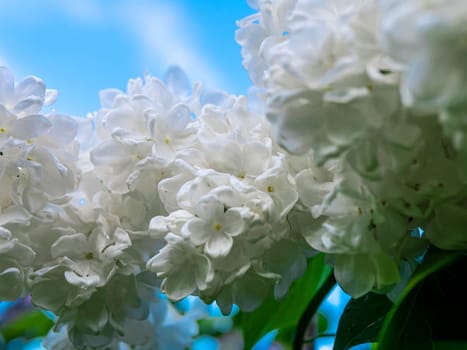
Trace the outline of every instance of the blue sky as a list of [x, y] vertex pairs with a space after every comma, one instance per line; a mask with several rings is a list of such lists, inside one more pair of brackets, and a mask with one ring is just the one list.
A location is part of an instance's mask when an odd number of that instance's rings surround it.
[[240, 46], [234, 41], [235, 21], [255, 12], [242, 0], [151, 0], [0, 0], [0, 65], [5, 65], [12, 69], [17, 79], [32, 74], [41, 77], [48, 86], [59, 90], [59, 99], [53, 107], [60, 112], [77, 115], [83, 115], [98, 108], [98, 93], [101, 89], [113, 87], [124, 89], [128, 79], [140, 76], [147, 72], [160, 77], [169, 65], [178, 64], [186, 71], [192, 81], [201, 80], [210, 88], [220, 88], [236, 94], [245, 94], [250, 84], [247, 74], [241, 65]]

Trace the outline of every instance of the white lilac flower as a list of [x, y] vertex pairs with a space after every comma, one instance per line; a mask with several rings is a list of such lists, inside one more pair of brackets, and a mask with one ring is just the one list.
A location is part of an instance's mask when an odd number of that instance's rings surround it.
[[123, 143], [112, 139], [101, 143], [90, 153], [91, 160], [99, 175], [110, 190], [119, 193], [126, 193], [129, 189], [128, 179], [140, 164], [145, 164], [151, 156], [151, 150], [152, 146], [149, 142], [131, 143]]
[[17, 239], [13, 238], [10, 231], [0, 226], [0, 299], [13, 301], [24, 294], [26, 278], [26, 271], [32, 264], [35, 257], [34, 250], [23, 244]]
[[77, 183], [78, 171], [75, 164], [78, 150], [75, 138], [78, 124], [70, 117], [53, 113], [46, 116], [39, 113], [47, 94], [43, 82], [33, 77], [27, 78], [15, 85], [11, 72], [2, 66], [0, 73], [2, 81], [0, 97], [0, 172], [10, 186], [11, 190], [4, 189], [5, 192], [10, 192], [10, 200], [31, 212], [35, 212], [42, 208], [49, 201], [55, 201], [60, 202], [66, 199], [67, 194], [75, 189]]
[[147, 267], [150, 271], [157, 272], [158, 276], [162, 277], [163, 281], [161, 285], [161, 290], [174, 300], [178, 300], [196, 291], [205, 289], [213, 277], [213, 272], [210, 260], [203, 254], [188, 240], [171, 233], [166, 235], [167, 245], [162, 248], [159, 253], [152, 258], [147, 263]]
[[101, 286], [105, 284], [109, 276], [106, 276], [104, 271], [111, 275], [112, 269], [107, 267], [109, 264], [113, 264], [116, 258], [121, 254], [124, 249], [128, 248], [131, 244], [128, 234], [120, 228], [117, 227], [114, 232], [105, 232], [102, 228], [98, 227], [91, 232], [88, 237], [82, 233], [61, 236], [51, 247], [51, 252], [52, 258], [56, 259], [61, 264], [66, 266], [70, 269], [65, 272], [65, 278], [71, 284], [87, 288], [91, 286]]
[[465, 87], [467, 83], [467, 70], [462, 57], [467, 53], [465, 38], [467, 33], [465, 22], [467, 18], [467, 12], [464, 0], [451, 1], [448, 7], [443, 1], [418, 0], [409, 2], [403, 1], [380, 1], [382, 15], [382, 38], [388, 53], [403, 65], [403, 80], [401, 86], [402, 100], [408, 105], [423, 108], [439, 108], [463, 104], [467, 102]]
[[199, 87], [195, 86], [192, 95], [186, 90], [184, 73], [178, 69], [174, 68], [168, 74], [166, 84], [154, 77], [146, 76], [144, 83], [141, 79], [129, 80], [127, 94], [113, 89], [102, 91], [101, 96], [102, 108], [92, 118], [96, 126], [96, 138], [90, 151], [91, 161], [99, 177], [110, 190], [119, 193], [125, 193], [143, 183], [148, 183], [155, 178], [154, 187], [149, 189], [145, 188], [142, 192], [156, 191], [158, 181], [162, 178], [161, 174], [175, 159], [176, 152], [181, 149], [188, 148], [194, 141], [195, 130], [192, 126], [191, 113], [191, 107], [199, 104]]
[[287, 292], [291, 284], [304, 273], [307, 264], [306, 260], [308, 253], [302, 249], [302, 242], [290, 239], [284, 239], [279, 241], [266, 251], [262, 258], [257, 261], [254, 266], [257, 273], [263, 276], [271, 275], [273, 277], [278, 276], [278, 280], [274, 288], [274, 294], [277, 299], [282, 298]]
[[295, 184], [294, 185], [289, 177], [286, 161], [284, 157], [279, 156], [272, 159], [272, 164], [270, 168], [265, 171], [255, 179], [254, 183], [255, 187], [267, 193], [273, 199], [275, 206], [274, 211], [272, 215], [276, 217], [280, 220], [284, 219], [298, 200], [298, 196]]
[[445, 133], [451, 140], [455, 148], [461, 152], [459, 156], [465, 159], [467, 150], [465, 118], [465, 111], [467, 104], [467, 96], [465, 87], [467, 83], [467, 71], [463, 58], [467, 53], [466, 37], [467, 31], [465, 24], [467, 17], [466, 7], [464, 1], [452, 1], [447, 7], [443, 1], [418, 0], [409, 3], [402, 1], [380, 1], [381, 12], [386, 14], [382, 19], [381, 34], [382, 41], [388, 53], [399, 63], [402, 74], [400, 89], [403, 103], [425, 115], [438, 114], [440, 123]]
[[244, 311], [252, 311], [259, 307], [270, 294], [271, 289], [278, 280], [276, 276], [262, 276], [251, 268], [242, 271], [230, 281], [227, 280], [221, 291], [216, 297], [216, 301], [224, 314], [227, 314], [231, 311], [233, 303], [237, 305]]
[[[158, 273], [164, 280], [162, 288], [169, 296], [179, 298], [185, 296], [190, 292], [199, 294], [202, 299], [209, 302], [230, 295], [223, 303], [224, 312], [230, 308], [228, 303], [235, 299], [246, 299], [241, 303], [250, 308], [258, 306], [267, 295], [267, 291], [276, 288], [278, 295], [283, 295], [292, 281], [298, 277], [303, 270], [299, 269], [287, 278], [280, 275], [303, 264], [303, 255], [297, 253], [275, 272], [268, 270], [268, 250], [278, 246], [291, 233], [287, 217], [298, 198], [293, 176], [289, 176], [286, 159], [279, 147], [271, 139], [269, 126], [263, 115], [248, 111], [248, 101], [243, 97], [227, 97], [222, 94], [219, 104], [208, 104], [203, 107], [196, 122], [197, 132], [197, 142], [176, 153], [176, 159], [168, 169], [167, 177], [159, 182], [158, 189], [162, 203], [170, 215], [156, 216], [150, 222], [149, 235], [157, 239], [164, 237], [169, 240], [167, 245], [149, 261], [148, 268]], [[180, 274], [185, 275], [185, 270], [181, 271], [182, 266], [175, 262], [177, 257], [184, 261], [186, 254], [195, 256], [201, 267], [209, 262], [209, 274], [200, 268], [205, 280], [202, 284], [193, 280], [193, 276], [201, 273], [191, 271], [191, 278], [185, 278], [186, 285], [180, 285]], [[267, 288], [250, 305], [240, 288], [231, 286], [242, 285], [246, 272], [250, 281], [255, 278]], [[296, 241], [295, 237], [290, 239], [291, 244]]]
[[194, 336], [198, 335], [198, 325], [197, 321], [201, 315], [200, 313], [190, 309], [183, 315], [179, 313], [173, 305], [165, 298], [157, 298], [150, 304], [150, 313], [148, 318], [142, 321], [134, 320], [128, 320], [125, 325], [124, 331], [125, 335], [125, 343], [120, 343], [120, 350], [128, 350], [132, 349], [139, 350], [162, 350], [167, 349], [182, 350], [191, 345]]
[[[322, 165], [326, 160], [337, 157], [348, 148], [358, 148], [359, 141], [378, 131], [386, 117], [391, 115], [398, 107], [397, 88], [388, 86], [395, 82], [382, 73], [377, 76], [378, 71], [389, 71], [383, 52], [377, 49], [377, 39], [374, 33], [377, 27], [376, 23], [363, 22], [362, 17], [367, 18], [378, 11], [374, 1], [360, 1], [351, 3], [342, 1], [296, 2], [283, 1], [271, 2], [262, 1], [257, 3], [260, 12], [256, 18], [259, 23], [247, 21], [241, 24], [240, 33], [259, 27], [270, 30], [259, 40], [254, 42], [263, 59], [264, 82], [255, 84], [265, 86], [267, 98], [267, 115], [273, 126], [275, 136], [280, 145], [294, 153], [305, 153], [311, 148], [315, 153], [315, 160]], [[270, 8], [288, 8], [288, 15], [281, 18], [286, 24], [287, 30], [279, 40], [272, 40], [279, 34], [268, 26]], [[248, 50], [244, 47], [247, 52], [252, 50], [249, 43]], [[240, 45], [247, 44], [240, 40]]]
[[7, 67], [0, 67], [0, 105], [7, 110], [20, 118], [39, 113], [43, 107], [52, 104], [56, 98], [57, 94], [56, 90], [47, 90], [42, 80], [33, 76], [29, 76], [18, 82], [16, 82], [12, 73]]
[[229, 253], [233, 244], [233, 238], [243, 233], [245, 225], [245, 221], [242, 217], [242, 208], [225, 208], [223, 203], [215, 197], [211, 195], [206, 195], [200, 199], [195, 208], [196, 217], [187, 222], [184, 228], [187, 232], [186, 236], [189, 236], [192, 241], [195, 245], [204, 245], [204, 250], [206, 254], [213, 257], [224, 256]]
[[242, 47], [243, 64], [255, 84], [261, 86], [264, 82], [264, 73], [268, 67], [265, 61], [262, 47], [263, 41], [265, 46], [280, 45], [286, 38], [289, 28], [288, 17], [295, 1], [287, 0], [278, 0], [270, 1], [260, 0], [255, 2], [255, 8], [259, 10], [259, 13], [254, 14], [243, 19], [236, 23], [240, 28], [236, 33], [236, 40]]
[[388, 287], [392, 287], [400, 282], [400, 278], [398, 266], [391, 257], [384, 253], [379, 252], [375, 249], [370, 253], [339, 254], [331, 256], [334, 260], [334, 272], [336, 279], [344, 290], [349, 294], [356, 298], [363, 296], [372, 290], [377, 290], [386, 291]]
[[158, 302], [154, 298], [146, 299], [146, 295], [141, 289], [141, 284], [147, 285], [148, 281], [151, 284], [150, 289], [154, 290], [153, 281], [149, 281], [144, 274], [135, 276], [117, 274], [102, 288], [100, 288], [87, 300], [77, 307], [71, 308], [65, 308], [60, 311], [57, 323], [66, 323], [68, 326], [68, 336], [76, 349], [99, 348], [103, 348], [110, 345], [116, 339], [121, 338], [124, 342], [128, 336], [131, 340], [132, 334], [125, 334], [125, 325], [128, 321], [135, 320], [145, 320], [149, 314], [149, 303], [154, 302]]
[[165, 115], [161, 114], [155, 115], [150, 126], [151, 128], [151, 137], [154, 141], [153, 148], [153, 155], [156, 161], [157, 162], [165, 165], [173, 162], [177, 150], [189, 147], [195, 142], [195, 130], [191, 125], [191, 117], [189, 108], [185, 105], [179, 104], [170, 109]]

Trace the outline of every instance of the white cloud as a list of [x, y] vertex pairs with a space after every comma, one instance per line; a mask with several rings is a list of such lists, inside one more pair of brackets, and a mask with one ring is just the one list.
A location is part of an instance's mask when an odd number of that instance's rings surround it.
[[49, 0], [49, 2], [57, 6], [65, 15], [74, 20], [91, 24], [107, 24], [111, 23], [129, 32], [133, 36], [140, 50], [141, 64], [150, 72], [154, 69], [165, 69], [172, 65], [178, 65], [184, 69], [192, 80], [203, 80], [209, 87], [226, 87], [221, 74], [217, 71], [215, 62], [210, 62], [208, 58], [201, 50], [193, 27], [196, 20], [191, 16], [179, 5], [169, 0], [155, 2], [151, 1], [118, 0], [105, 4], [99, 1], [91, 0]]
[[50, 20], [50, 18], [57, 15], [57, 12], [73, 20], [86, 21], [96, 20], [101, 15], [102, 5], [99, 1], [89, 0], [43, 0], [39, 1], [35, 0], [24, 0], [20, 1], [12, 0], [0, 0], [0, 18], [20, 18], [29, 22], [29, 24]]
[[107, 1], [85, 0], [44, 0], [40, 2], [33, 0], [25, 0], [21, 2], [10, 0], [0, 0], [0, 18], [5, 17], [13, 18], [22, 17], [29, 25], [33, 26], [41, 22], [53, 21], [56, 16], [65, 16], [71, 23], [85, 24], [89, 28], [107, 26], [118, 29], [115, 35], [126, 31], [138, 50], [137, 55], [142, 60], [135, 63], [154, 74], [159, 74], [171, 65], [176, 64], [183, 68], [187, 73], [191, 80], [203, 80], [207, 86], [215, 88], [226, 88], [227, 84], [221, 69], [222, 65], [217, 62], [213, 62], [213, 55], [205, 54], [200, 47], [200, 41], [196, 34], [196, 22], [201, 20], [190, 15], [177, 1], [165, 0], [152, 1], [148, 0], [119, 0]]
[[60, 9], [64, 14], [71, 18], [79, 21], [92, 22], [97, 22], [102, 18], [103, 14], [103, 10], [102, 5], [99, 1], [91, 0], [52, 0]]
[[200, 49], [196, 39], [192, 25], [193, 21], [182, 9], [168, 2], [164, 4], [151, 5], [147, 4], [142, 6], [135, 2], [126, 1], [121, 8], [121, 18], [139, 42], [142, 48], [145, 65], [154, 65], [154, 61], [164, 68], [174, 64], [182, 67], [192, 79], [202, 79], [208, 86], [215, 87], [225, 86], [221, 75], [215, 69], [215, 64], [209, 61]]

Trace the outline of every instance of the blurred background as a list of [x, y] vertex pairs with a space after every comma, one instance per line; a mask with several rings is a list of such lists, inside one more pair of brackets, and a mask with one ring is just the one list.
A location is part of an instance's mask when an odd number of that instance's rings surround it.
[[[128, 79], [143, 76], [145, 72], [160, 77], [170, 65], [178, 65], [184, 69], [192, 81], [202, 80], [207, 88], [222, 89], [235, 94], [246, 94], [251, 83], [241, 63], [240, 48], [234, 40], [236, 21], [254, 12], [244, 0], [225, 1], [221, 0], [199, 1], [181, 0], [78, 0], [0, 0], [0, 64], [9, 67], [14, 73], [17, 80], [31, 74], [42, 78], [48, 87], [59, 90], [59, 97], [53, 107], [61, 113], [82, 116], [99, 108], [98, 91], [107, 88], [116, 88], [125, 90]], [[51, 328], [53, 316], [33, 309], [27, 297], [16, 302], [0, 302], [0, 349], [42, 349], [39, 335]], [[193, 350], [226, 349], [241, 349], [241, 333], [235, 329], [233, 318], [221, 316], [218, 307], [209, 306], [209, 319], [200, 325], [203, 334], [194, 343]], [[340, 313], [348, 298], [340, 289], [335, 289], [320, 309], [320, 315], [315, 322], [320, 331], [325, 334], [334, 334]], [[287, 348], [275, 341], [273, 331], [255, 346], [254, 350], [281, 349]], [[332, 350], [333, 336], [324, 336], [309, 345], [309, 349]], [[177, 304], [181, 311], [187, 310], [194, 303], [192, 299]]]

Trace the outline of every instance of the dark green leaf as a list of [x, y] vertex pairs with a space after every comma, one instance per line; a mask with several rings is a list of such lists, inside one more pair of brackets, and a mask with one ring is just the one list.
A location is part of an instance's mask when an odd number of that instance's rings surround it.
[[441, 342], [436, 342], [434, 345], [434, 350], [463, 350], [467, 349], [467, 342], [459, 343], [461, 342], [455, 342], [439, 341]]
[[249, 349], [263, 336], [269, 332], [276, 329], [282, 329], [296, 326], [302, 314], [310, 301], [315, 295], [332, 270], [324, 261], [324, 255], [320, 254], [308, 261], [307, 269], [302, 277], [293, 283], [285, 297], [278, 301], [271, 297], [259, 308], [252, 312], [240, 312], [236, 317], [236, 321], [243, 330], [245, 349]]
[[54, 322], [47, 317], [41, 310], [35, 310], [24, 314], [18, 317], [10, 322], [6, 323], [1, 327], [0, 331], [7, 342], [15, 338], [19, 338], [20, 337], [24, 338], [29, 339], [37, 337], [45, 336], [48, 332], [53, 326]]
[[385, 295], [370, 293], [358, 299], [351, 299], [346, 306], [339, 322], [334, 346], [334, 350], [345, 350], [355, 345], [365, 343], [370, 343], [376, 341], [380, 330], [383, 324], [384, 318], [393, 304]]
[[294, 328], [296, 327], [288, 327], [290, 328], [286, 328], [280, 329], [275, 338], [275, 341], [280, 343], [284, 350], [290, 350], [292, 349], [291, 345], [293, 341], [296, 329]]
[[465, 272], [467, 268], [467, 260], [464, 254], [456, 252], [448, 252], [435, 249], [431, 249], [418, 269], [406, 287], [402, 295], [387, 315], [380, 333], [378, 350], [389, 350], [396, 349], [400, 350], [437, 349], [436, 342], [441, 341], [467, 341], [467, 336], [464, 323], [458, 321], [460, 315], [464, 316], [467, 312], [467, 302], [465, 297], [467, 290], [464, 281]]

